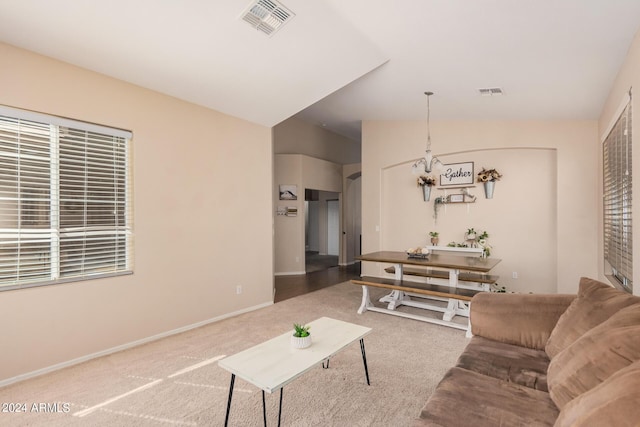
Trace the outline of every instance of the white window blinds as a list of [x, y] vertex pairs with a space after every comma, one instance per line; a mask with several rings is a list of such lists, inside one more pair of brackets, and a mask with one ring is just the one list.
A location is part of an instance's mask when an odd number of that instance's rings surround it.
[[0, 106], [0, 290], [127, 273], [132, 272], [132, 222], [129, 162], [130, 132]]
[[632, 119], [631, 103], [629, 99], [621, 114], [603, 143], [603, 167], [604, 179], [603, 183], [604, 195], [604, 255], [611, 268], [613, 276], [628, 290], [632, 290], [633, 264], [632, 229]]

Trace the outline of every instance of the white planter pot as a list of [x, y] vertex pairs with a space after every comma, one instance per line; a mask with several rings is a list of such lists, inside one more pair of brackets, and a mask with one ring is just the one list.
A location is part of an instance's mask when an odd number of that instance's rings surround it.
[[298, 337], [292, 336], [291, 339], [291, 344], [292, 348], [298, 349], [302, 349], [307, 348], [311, 345], [311, 337], [310, 335], [306, 337]]

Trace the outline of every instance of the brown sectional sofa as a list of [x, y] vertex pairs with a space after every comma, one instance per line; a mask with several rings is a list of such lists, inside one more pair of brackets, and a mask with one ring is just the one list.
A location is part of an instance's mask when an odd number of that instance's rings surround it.
[[415, 426], [596, 426], [640, 426], [640, 297], [635, 297], [592, 279], [581, 278], [577, 295], [549, 295], [482, 293], [473, 297], [470, 316], [473, 336], [456, 365], [447, 372], [423, 408]]

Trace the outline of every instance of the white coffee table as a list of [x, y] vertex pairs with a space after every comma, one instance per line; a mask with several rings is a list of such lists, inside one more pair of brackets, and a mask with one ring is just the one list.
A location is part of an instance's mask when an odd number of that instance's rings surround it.
[[371, 332], [371, 328], [325, 317], [323, 317], [307, 324], [311, 327], [312, 345], [305, 349], [295, 349], [291, 347], [290, 342], [293, 330], [282, 335], [223, 359], [218, 362], [219, 366], [231, 373], [231, 379], [225, 421], [227, 427], [235, 380], [237, 376], [261, 389], [263, 402], [263, 418], [266, 427], [265, 392], [272, 393], [280, 388], [280, 398], [278, 420], [280, 426], [282, 405], [282, 394], [284, 386], [312, 368], [327, 361], [326, 369], [329, 365], [329, 359], [354, 341], [359, 339], [367, 383], [370, 385], [364, 343], [364, 337]]

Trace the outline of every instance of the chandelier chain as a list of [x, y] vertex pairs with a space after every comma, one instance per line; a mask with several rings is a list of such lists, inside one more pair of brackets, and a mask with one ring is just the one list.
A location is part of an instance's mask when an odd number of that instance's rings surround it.
[[418, 160], [413, 164], [412, 168], [414, 173], [431, 173], [434, 167], [438, 168], [438, 169], [442, 167], [442, 163], [438, 158], [433, 156], [431, 152], [430, 118], [430, 96], [434, 94], [433, 92], [424, 92], [427, 97], [427, 140], [426, 149], [424, 157]]
[[427, 95], [427, 150], [431, 150], [431, 145], [430, 126], [430, 96], [433, 95], [433, 92], [425, 92], [425, 95]]

